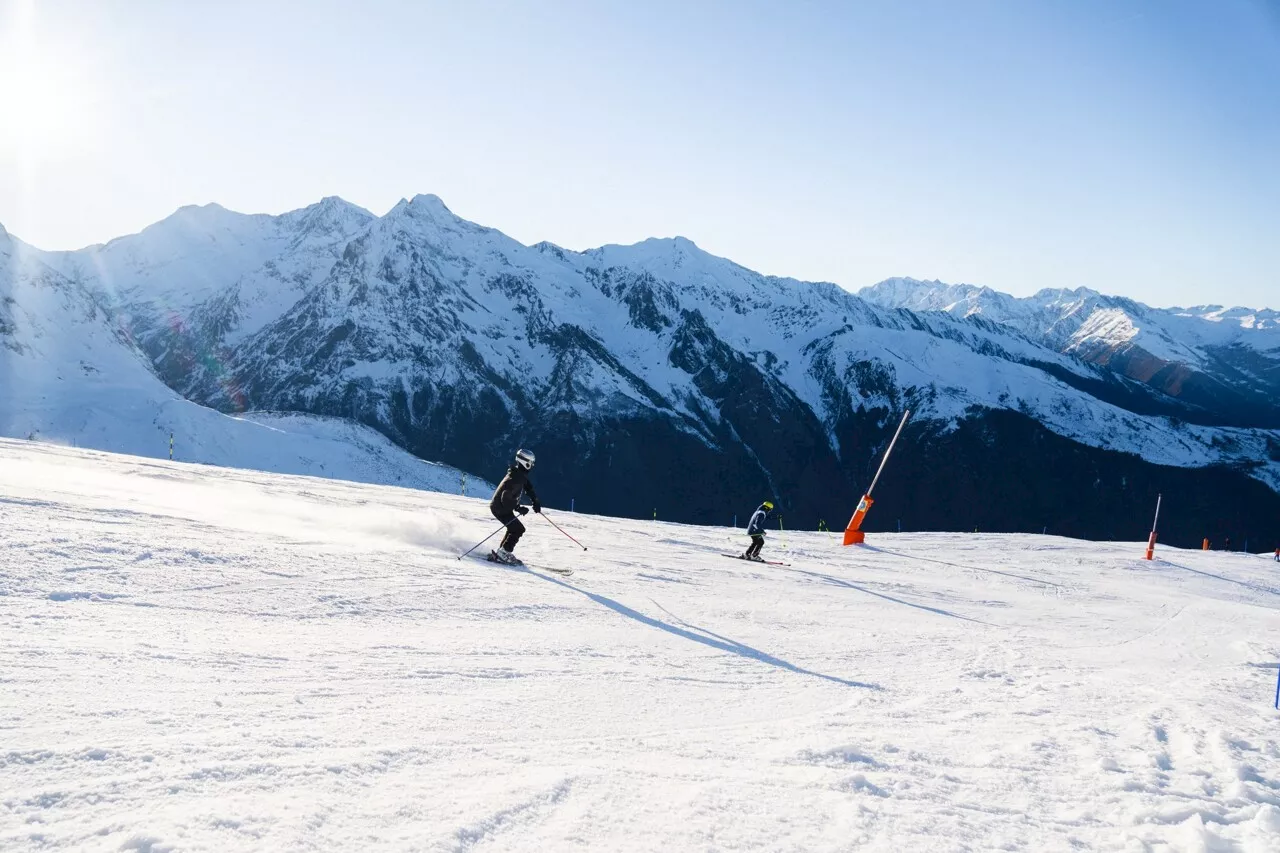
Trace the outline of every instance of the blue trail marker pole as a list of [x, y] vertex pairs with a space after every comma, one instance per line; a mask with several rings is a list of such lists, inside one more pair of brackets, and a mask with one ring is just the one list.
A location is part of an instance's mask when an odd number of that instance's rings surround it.
[[1277, 686], [1275, 702], [1275, 706], [1277, 710], [1280, 710], [1280, 666], [1277, 669]]
[[571, 512], [575, 512], [575, 500], [577, 499], [571, 498]]

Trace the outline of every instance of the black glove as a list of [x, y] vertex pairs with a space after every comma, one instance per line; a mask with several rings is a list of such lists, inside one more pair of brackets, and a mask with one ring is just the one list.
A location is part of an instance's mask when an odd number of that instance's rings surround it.
[[533, 504], [533, 511], [540, 514], [542, 512], [542, 508], [540, 503], [535, 501]]
[[517, 505], [516, 510], [522, 517], [527, 514], [528, 510], [525, 506], [521, 505]]

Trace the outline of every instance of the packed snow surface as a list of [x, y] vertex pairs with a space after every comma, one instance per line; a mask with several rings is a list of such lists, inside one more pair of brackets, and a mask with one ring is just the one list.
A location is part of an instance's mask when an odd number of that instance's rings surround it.
[[495, 527], [483, 501], [460, 496], [160, 461], [16, 441], [0, 443], [0, 849], [15, 850], [797, 850], [1280, 850], [1280, 714], [1271, 708], [1280, 651], [1280, 566], [1261, 556], [1160, 550], [1157, 562], [1141, 561], [1141, 543], [1087, 543], [1049, 537], [939, 534], [872, 535], [867, 548], [843, 548], [826, 533], [774, 533], [764, 553], [791, 566], [755, 565], [718, 556], [745, 546], [741, 531], [548, 512], [591, 550], [583, 552], [536, 515], [519, 550], [531, 567], [510, 569], [456, 555]]

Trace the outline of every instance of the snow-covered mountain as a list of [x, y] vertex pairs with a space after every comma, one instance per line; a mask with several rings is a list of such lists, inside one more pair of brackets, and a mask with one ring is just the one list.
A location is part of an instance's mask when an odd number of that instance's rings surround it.
[[[1185, 492], [1186, 542], [1209, 534], [1269, 530], [1280, 507], [1280, 422], [1266, 383], [1272, 381], [1274, 316], [1258, 314], [1252, 326], [1209, 311], [1172, 315], [1148, 333], [1144, 305], [1084, 293], [1076, 300], [1107, 307], [1070, 309], [1069, 293], [1026, 303], [989, 291], [899, 280], [860, 297], [834, 286], [759, 275], [676, 237], [574, 252], [544, 242], [531, 247], [454, 215], [437, 196], [420, 195], [377, 217], [334, 198], [280, 217], [242, 216], [217, 207], [187, 208], [146, 231], [80, 252], [47, 254], [43, 260], [110, 306], [167, 383], [187, 398], [228, 411], [267, 409], [345, 417], [370, 425], [415, 454], [496, 477], [515, 445], [539, 450], [539, 489], [552, 504], [637, 516], [725, 522], [771, 495], [795, 524], [842, 523], [903, 408], [917, 413], [891, 477], [880, 486], [877, 524], [968, 529], [1043, 529], [1093, 536], [1142, 535], [1156, 491]], [[1213, 396], [1181, 394], [1116, 366], [1085, 346], [1089, 340], [1117, 341], [1123, 333], [1103, 327], [1104, 310], [1120, 310], [1164, 357], [1232, 351], [1262, 377], [1240, 379], [1229, 407]], [[1201, 330], [1195, 326], [1239, 330], [1239, 340]], [[1196, 375], [1224, 381], [1201, 360]]]
[[[110, 309], [101, 306], [106, 295], [85, 283], [85, 277], [69, 278], [44, 262], [49, 256], [31, 249], [0, 229], [0, 435], [165, 458], [173, 435], [175, 458], [180, 460], [457, 492], [462, 488], [462, 472], [415, 458], [370, 428], [346, 419], [305, 414], [257, 412], [231, 416], [191, 402], [166, 386]], [[119, 267], [135, 277], [123, 291], [152, 297], [163, 288], [175, 295], [182, 290], [160, 271], [188, 264], [171, 228], [147, 230], [166, 239], [133, 248]], [[81, 257], [54, 256], [52, 260], [73, 263], [102, 259], [101, 269], [111, 269], [106, 253], [94, 248]], [[159, 267], [150, 264], [157, 256], [166, 259]], [[471, 477], [474, 489], [486, 488]], [[215, 254], [203, 258], [217, 262]]]
[[1047, 347], [1143, 383], [1192, 407], [1202, 422], [1280, 428], [1280, 311], [1215, 306], [1156, 309], [1126, 298], [1107, 296], [1087, 288], [1042, 290], [1031, 297], [1018, 298], [983, 287], [897, 277], [859, 291], [862, 298], [885, 308], [903, 308], [916, 312], [944, 312], [959, 318], [979, 317], [1011, 328]]

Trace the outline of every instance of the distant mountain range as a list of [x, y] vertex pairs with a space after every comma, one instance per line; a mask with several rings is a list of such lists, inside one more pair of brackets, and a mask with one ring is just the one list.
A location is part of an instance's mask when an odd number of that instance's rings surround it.
[[[346, 419], [369, 427], [416, 455], [496, 479], [516, 446], [531, 446], [541, 458], [535, 480], [549, 505], [623, 515], [726, 524], [768, 496], [777, 500], [786, 525], [842, 527], [904, 407], [915, 413], [878, 495], [868, 528], [1020, 530], [1102, 538], [1144, 538], [1157, 491], [1166, 493], [1165, 540], [1192, 544], [1204, 537], [1260, 540], [1280, 536], [1280, 329], [1276, 311], [1219, 308], [1157, 309], [1085, 289], [1044, 291], [1023, 300], [978, 287], [892, 278], [854, 295], [834, 285], [759, 275], [676, 237], [574, 252], [546, 243], [530, 246], [455, 216], [437, 197], [423, 194], [378, 217], [334, 197], [282, 216], [240, 215], [214, 205], [185, 208], [143, 232], [75, 252], [40, 252], [0, 232], [12, 255], [46, 270], [42, 282], [113, 328], [112, 355], [87, 366], [115, 377], [126, 357], [144, 365], [182, 398], [229, 414], [266, 410]], [[0, 353], [29, 345], [6, 317], [23, 308], [0, 276]]]
[[903, 308], [917, 312], [941, 311], [962, 318], [980, 318], [1003, 325], [1054, 351], [1103, 368], [1116, 375], [1141, 382], [1188, 409], [1192, 422], [1216, 425], [1280, 428], [1280, 312], [1208, 305], [1190, 308], [1155, 309], [1126, 298], [1106, 296], [1083, 287], [1072, 290], [1044, 290], [1023, 300], [982, 287], [900, 279], [889, 279], [859, 292], [864, 299], [887, 308]]

